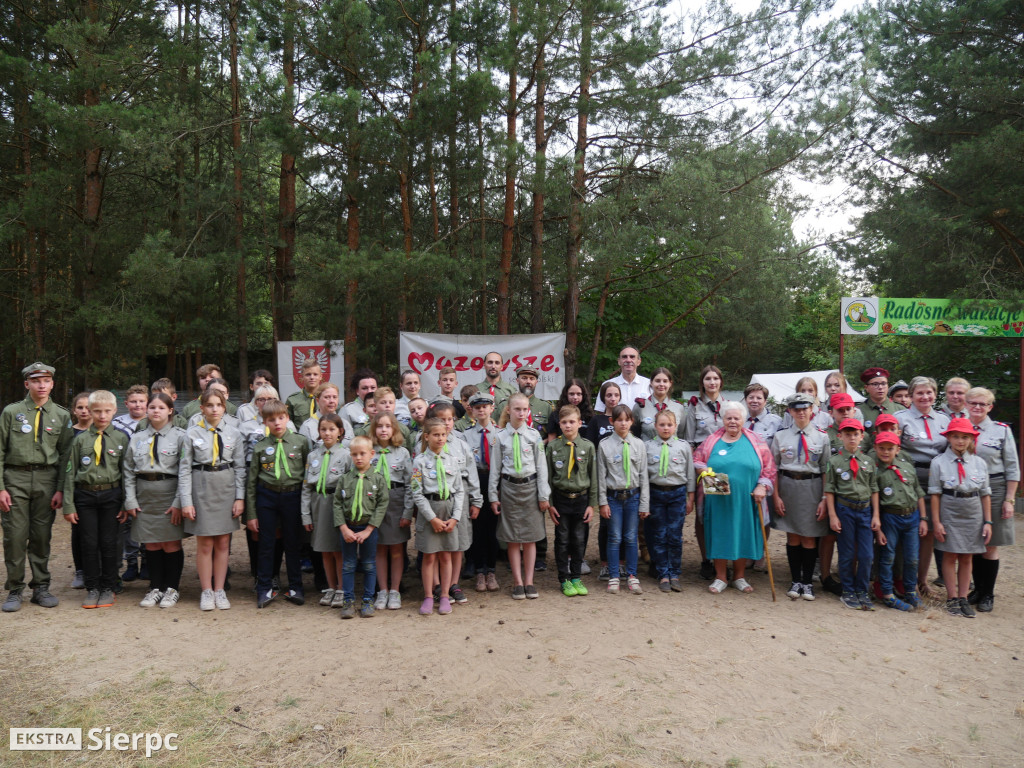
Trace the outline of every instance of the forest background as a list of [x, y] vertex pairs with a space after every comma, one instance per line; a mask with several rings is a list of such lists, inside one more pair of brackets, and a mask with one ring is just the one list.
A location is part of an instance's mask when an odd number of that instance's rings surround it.
[[[295, 338], [344, 338], [346, 371], [366, 364], [396, 381], [398, 332], [501, 333], [565, 331], [568, 373], [596, 383], [616, 371], [615, 356], [625, 342], [641, 348], [645, 371], [662, 364], [676, 372], [677, 387], [695, 388], [698, 367], [711, 361], [726, 370], [726, 387], [742, 387], [751, 373], [836, 367], [841, 295], [1017, 299], [1024, 293], [1024, 5], [1010, 0], [882, 2], [840, 9], [825, 1], [766, 0], [760, 3], [585, 0], [81, 0], [8, 0], [0, 11], [0, 296], [0, 393], [5, 401], [21, 396], [20, 367], [37, 358], [56, 364], [64, 390], [135, 383], [166, 375], [189, 391], [197, 364], [216, 360], [237, 388], [255, 367], [273, 367], [272, 342]], [[1014, 340], [855, 338], [847, 343], [846, 372], [881, 363], [898, 376], [960, 374], [1016, 399], [1019, 344]], [[793, 225], [831, 206], [857, 212], [846, 233]]]

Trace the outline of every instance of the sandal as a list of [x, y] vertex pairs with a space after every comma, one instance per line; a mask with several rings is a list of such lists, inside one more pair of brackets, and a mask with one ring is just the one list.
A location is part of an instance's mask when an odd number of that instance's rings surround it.
[[738, 578], [731, 583], [731, 586], [741, 592], [746, 593], [750, 593], [754, 591], [752, 586], [747, 582], [745, 578]]
[[894, 595], [890, 595], [881, 597], [881, 602], [887, 607], [906, 612], [914, 610], [914, 606], [900, 599]]
[[716, 594], [719, 594], [723, 592], [727, 586], [726, 582], [720, 579], [715, 579], [708, 587], [709, 592]]

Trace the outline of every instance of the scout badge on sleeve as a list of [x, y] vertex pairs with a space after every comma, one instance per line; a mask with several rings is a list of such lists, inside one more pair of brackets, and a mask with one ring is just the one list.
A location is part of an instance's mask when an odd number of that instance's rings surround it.
[[703, 490], [706, 495], [731, 495], [731, 492], [728, 475], [720, 473], [716, 474], [713, 470], [707, 469], [700, 474], [699, 478]]

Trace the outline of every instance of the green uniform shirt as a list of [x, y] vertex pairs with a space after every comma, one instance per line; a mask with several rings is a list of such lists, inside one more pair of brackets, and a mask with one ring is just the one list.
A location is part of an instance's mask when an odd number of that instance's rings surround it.
[[905, 410], [905, 407], [891, 400], [887, 397], [880, 405], [874, 403], [870, 398], [859, 405], [859, 409], [864, 417], [863, 424], [866, 432], [873, 434], [876, 429], [875, 423], [879, 415], [886, 413], [894, 415], [899, 412]]
[[854, 454], [859, 466], [855, 474], [850, 466], [851, 455], [844, 450], [829, 460], [825, 478], [823, 492], [830, 493], [851, 500], [869, 502], [872, 494], [878, 492], [877, 471], [874, 461], [859, 450]]
[[[339, 480], [335, 492], [333, 505], [335, 526], [339, 528], [343, 525], [379, 527], [385, 516], [389, 502], [389, 491], [385, 483], [383, 475], [371, 467], [362, 474], [352, 465]], [[361, 508], [356, 516], [353, 511], [356, 498], [356, 491], [360, 475], [364, 476], [361, 497]]]
[[96, 461], [95, 442], [99, 433], [94, 424], [88, 430], [77, 435], [71, 443], [66, 468], [64, 491], [64, 515], [75, 512], [74, 494], [76, 486], [84, 485], [92, 486], [121, 483], [124, 458], [126, 454], [129, 441], [126, 435], [112, 426], [108, 426], [104, 433], [100, 460]]
[[[180, 414], [184, 420], [184, 426], [175, 420], [175, 425], [183, 428], [187, 428], [189, 420], [195, 415], [200, 412], [200, 399], [198, 398], [185, 405]], [[238, 408], [234, 403], [228, 401], [226, 405], [226, 413], [233, 416], [236, 415]], [[141, 427], [137, 427], [137, 431]]]
[[549, 482], [552, 489], [564, 493], [588, 492], [588, 505], [596, 509], [598, 505], [597, 454], [595, 446], [585, 438], [579, 435], [574, 441], [572, 476], [568, 476], [570, 451], [569, 442], [563, 435], [546, 444], [545, 450], [548, 469]]
[[[879, 490], [879, 502], [881, 511], [905, 512], [912, 509], [917, 509], [918, 501], [925, 495], [921, 487], [913, 464], [897, 455], [891, 465], [884, 465], [877, 458], [872, 456], [877, 466], [877, 483]], [[899, 469], [899, 476], [894, 470]]]
[[[245, 521], [256, 519], [256, 495], [257, 481], [280, 488], [299, 490], [304, 476], [306, 460], [310, 449], [305, 437], [289, 431], [279, 439], [271, 435], [266, 435], [255, 444], [247, 478]], [[279, 441], [282, 448], [282, 461], [278, 467], [277, 448]]]
[[475, 426], [476, 422], [469, 413], [468, 413], [456, 421], [454, 425], [454, 429], [460, 432], [464, 432], [469, 429]]
[[307, 394], [305, 390], [301, 390], [290, 395], [285, 402], [290, 417], [298, 430], [304, 421], [310, 418], [311, 413], [318, 413], [318, 409], [315, 398]]
[[486, 380], [480, 382], [475, 385], [479, 392], [489, 394], [494, 398], [495, 408], [495, 413], [500, 414], [499, 406], [503, 406], [509, 397], [517, 391], [517, 388], [503, 379], [500, 379], [495, 385]]
[[67, 453], [74, 436], [70, 421], [70, 412], [49, 400], [39, 408], [39, 434], [37, 439], [35, 432], [37, 409], [32, 398], [27, 396], [24, 400], [10, 404], [0, 413], [0, 490], [6, 490], [2, 471], [7, 467], [30, 465], [45, 465], [57, 468], [57, 482], [55, 490], [63, 488]]

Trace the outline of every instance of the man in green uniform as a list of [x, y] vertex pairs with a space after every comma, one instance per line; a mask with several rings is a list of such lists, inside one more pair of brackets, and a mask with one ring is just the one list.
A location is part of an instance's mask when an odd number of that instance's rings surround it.
[[503, 360], [501, 353], [492, 351], [486, 354], [484, 358], [485, 379], [476, 385], [478, 391], [490, 394], [496, 404], [502, 403], [515, 393], [516, 389], [502, 378]]
[[861, 380], [865, 385], [868, 398], [861, 406], [861, 411], [864, 415], [863, 428], [869, 435], [873, 435], [876, 430], [875, 420], [883, 413], [893, 414], [906, 409], [888, 398], [888, 383], [890, 375], [886, 369], [879, 367], [873, 367], [865, 370], [861, 375]]
[[22, 370], [28, 395], [24, 400], [8, 405], [0, 414], [0, 516], [2, 520], [4, 556], [7, 574], [6, 587], [9, 593], [1, 608], [5, 612], [14, 612], [21, 608], [26, 554], [31, 570], [32, 602], [45, 607], [55, 607], [60, 601], [49, 592], [50, 576], [48, 568], [52, 527], [57, 509], [62, 507], [66, 455], [73, 436], [69, 412], [50, 400], [55, 369], [37, 361]]

